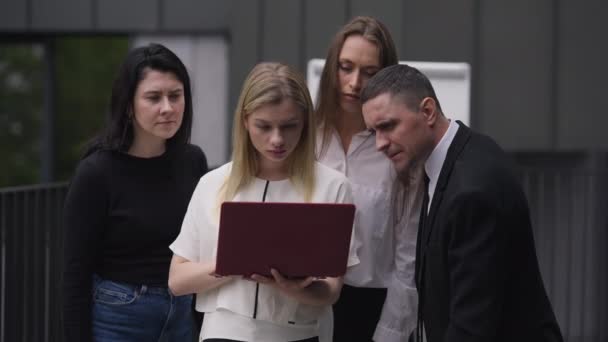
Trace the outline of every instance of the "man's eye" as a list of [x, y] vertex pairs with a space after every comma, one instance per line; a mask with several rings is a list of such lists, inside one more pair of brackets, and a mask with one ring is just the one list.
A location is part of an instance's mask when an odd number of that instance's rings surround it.
[[382, 131], [387, 131], [393, 128], [394, 127], [394, 123], [382, 123], [376, 127], [377, 130]]

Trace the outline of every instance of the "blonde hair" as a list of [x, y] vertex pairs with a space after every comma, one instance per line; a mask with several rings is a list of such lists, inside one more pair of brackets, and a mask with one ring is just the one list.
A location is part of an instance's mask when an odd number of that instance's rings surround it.
[[277, 105], [286, 100], [291, 100], [301, 111], [304, 123], [299, 142], [293, 152], [289, 155], [287, 160], [290, 180], [302, 193], [306, 202], [311, 201], [315, 180], [314, 173], [315, 151], [315, 131], [316, 125], [314, 121], [313, 106], [307, 86], [302, 76], [288, 66], [280, 63], [266, 62], [257, 65], [251, 70], [244, 83], [234, 114], [232, 138], [233, 149], [232, 156], [232, 167], [228, 177], [222, 186], [219, 197], [219, 203], [231, 200], [235, 197], [238, 191], [250, 183], [258, 173], [259, 164], [256, 150], [251, 141], [245, 126], [245, 122], [247, 115], [266, 105]]
[[321, 75], [319, 89], [317, 98], [318, 102], [315, 112], [318, 128], [322, 129], [322, 137], [320, 155], [321, 156], [325, 153], [329, 144], [331, 132], [334, 128], [339, 104], [338, 101], [338, 79], [337, 75], [339, 62], [339, 56], [343, 45], [346, 39], [351, 36], [361, 36], [378, 47], [380, 67], [382, 68], [399, 63], [397, 56], [395, 45], [388, 30], [385, 25], [373, 17], [359, 16], [354, 18], [340, 29], [334, 37], [328, 51], [324, 68]]

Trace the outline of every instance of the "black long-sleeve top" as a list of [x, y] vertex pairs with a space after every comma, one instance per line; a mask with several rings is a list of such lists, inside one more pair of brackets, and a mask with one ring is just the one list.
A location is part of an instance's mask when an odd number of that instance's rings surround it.
[[199, 147], [192, 145], [167, 150], [162, 156], [150, 158], [140, 158], [116, 151], [100, 150], [88, 156], [80, 162], [70, 185], [64, 208], [65, 253], [63, 294], [64, 310], [65, 341], [91, 341], [92, 274], [96, 273], [103, 278], [115, 281], [154, 286], [167, 286], [169, 266], [172, 254], [168, 247], [178, 235], [190, 198], [199, 179], [208, 170], [205, 155]]

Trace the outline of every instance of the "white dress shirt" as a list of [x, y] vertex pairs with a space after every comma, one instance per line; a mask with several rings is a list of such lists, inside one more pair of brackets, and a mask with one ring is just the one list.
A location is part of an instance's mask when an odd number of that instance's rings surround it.
[[[395, 188], [396, 174], [391, 161], [382, 153], [376, 150], [374, 135], [368, 131], [359, 132], [353, 136], [348, 151], [345, 153], [337, 133], [333, 131], [326, 151], [319, 156], [319, 162], [345, 174], [351, 184], [353, 195], [353, 201], [357, 208], [355, 223], [355, 244], [360, 263], [348, 269], [344, 279], [346, 284], [357, 287], [388, 288], [387, 296], [374, 336], [374, 341], [406, 341], [415, 326], [417, 318], [417, 295], [414, 276], [416, 239], [422, 195], [421, 186], [408, 192], [406, 202], [405, 217], [397, 223], [393, 216], [392, 192]], [[321, 134], [318, 134], [318, 151], [321, 152]]]
[[443, 165], [447, 156], [448, 150], [458, 130], [459, 126], [454, 120], [451, 119], [447, 130], [444, 134], [440, 141], [435, 147], [431, 154], [425, 163], [425, 171], [429, 179], [429, 186], [428, 190], [429, 194], [429, 200], [427, 209], [427, 214], [430, 209], [433, 197], [440, 173]]

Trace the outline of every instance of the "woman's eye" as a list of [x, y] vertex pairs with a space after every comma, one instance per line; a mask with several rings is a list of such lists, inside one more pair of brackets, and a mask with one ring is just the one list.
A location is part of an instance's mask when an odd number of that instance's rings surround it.
[[257, 128], [263, 131], [267, 131], [271, 128], [268, 126], [256, 126]]
[[352, 67], [350, 65], [340, 64], [339, 67], [340, 70], [345, 71], [347, 72], [352, 71]]
[[151, 96], [147, 97], [148, 100], [152, 102], [157, 102], [161, 99], [160, 98], [159, 96]]
[[282, 127], [285, 130], [291, 130], [297, 128], [297, 124], [288, 124], [290, 125], [286, 125]]

